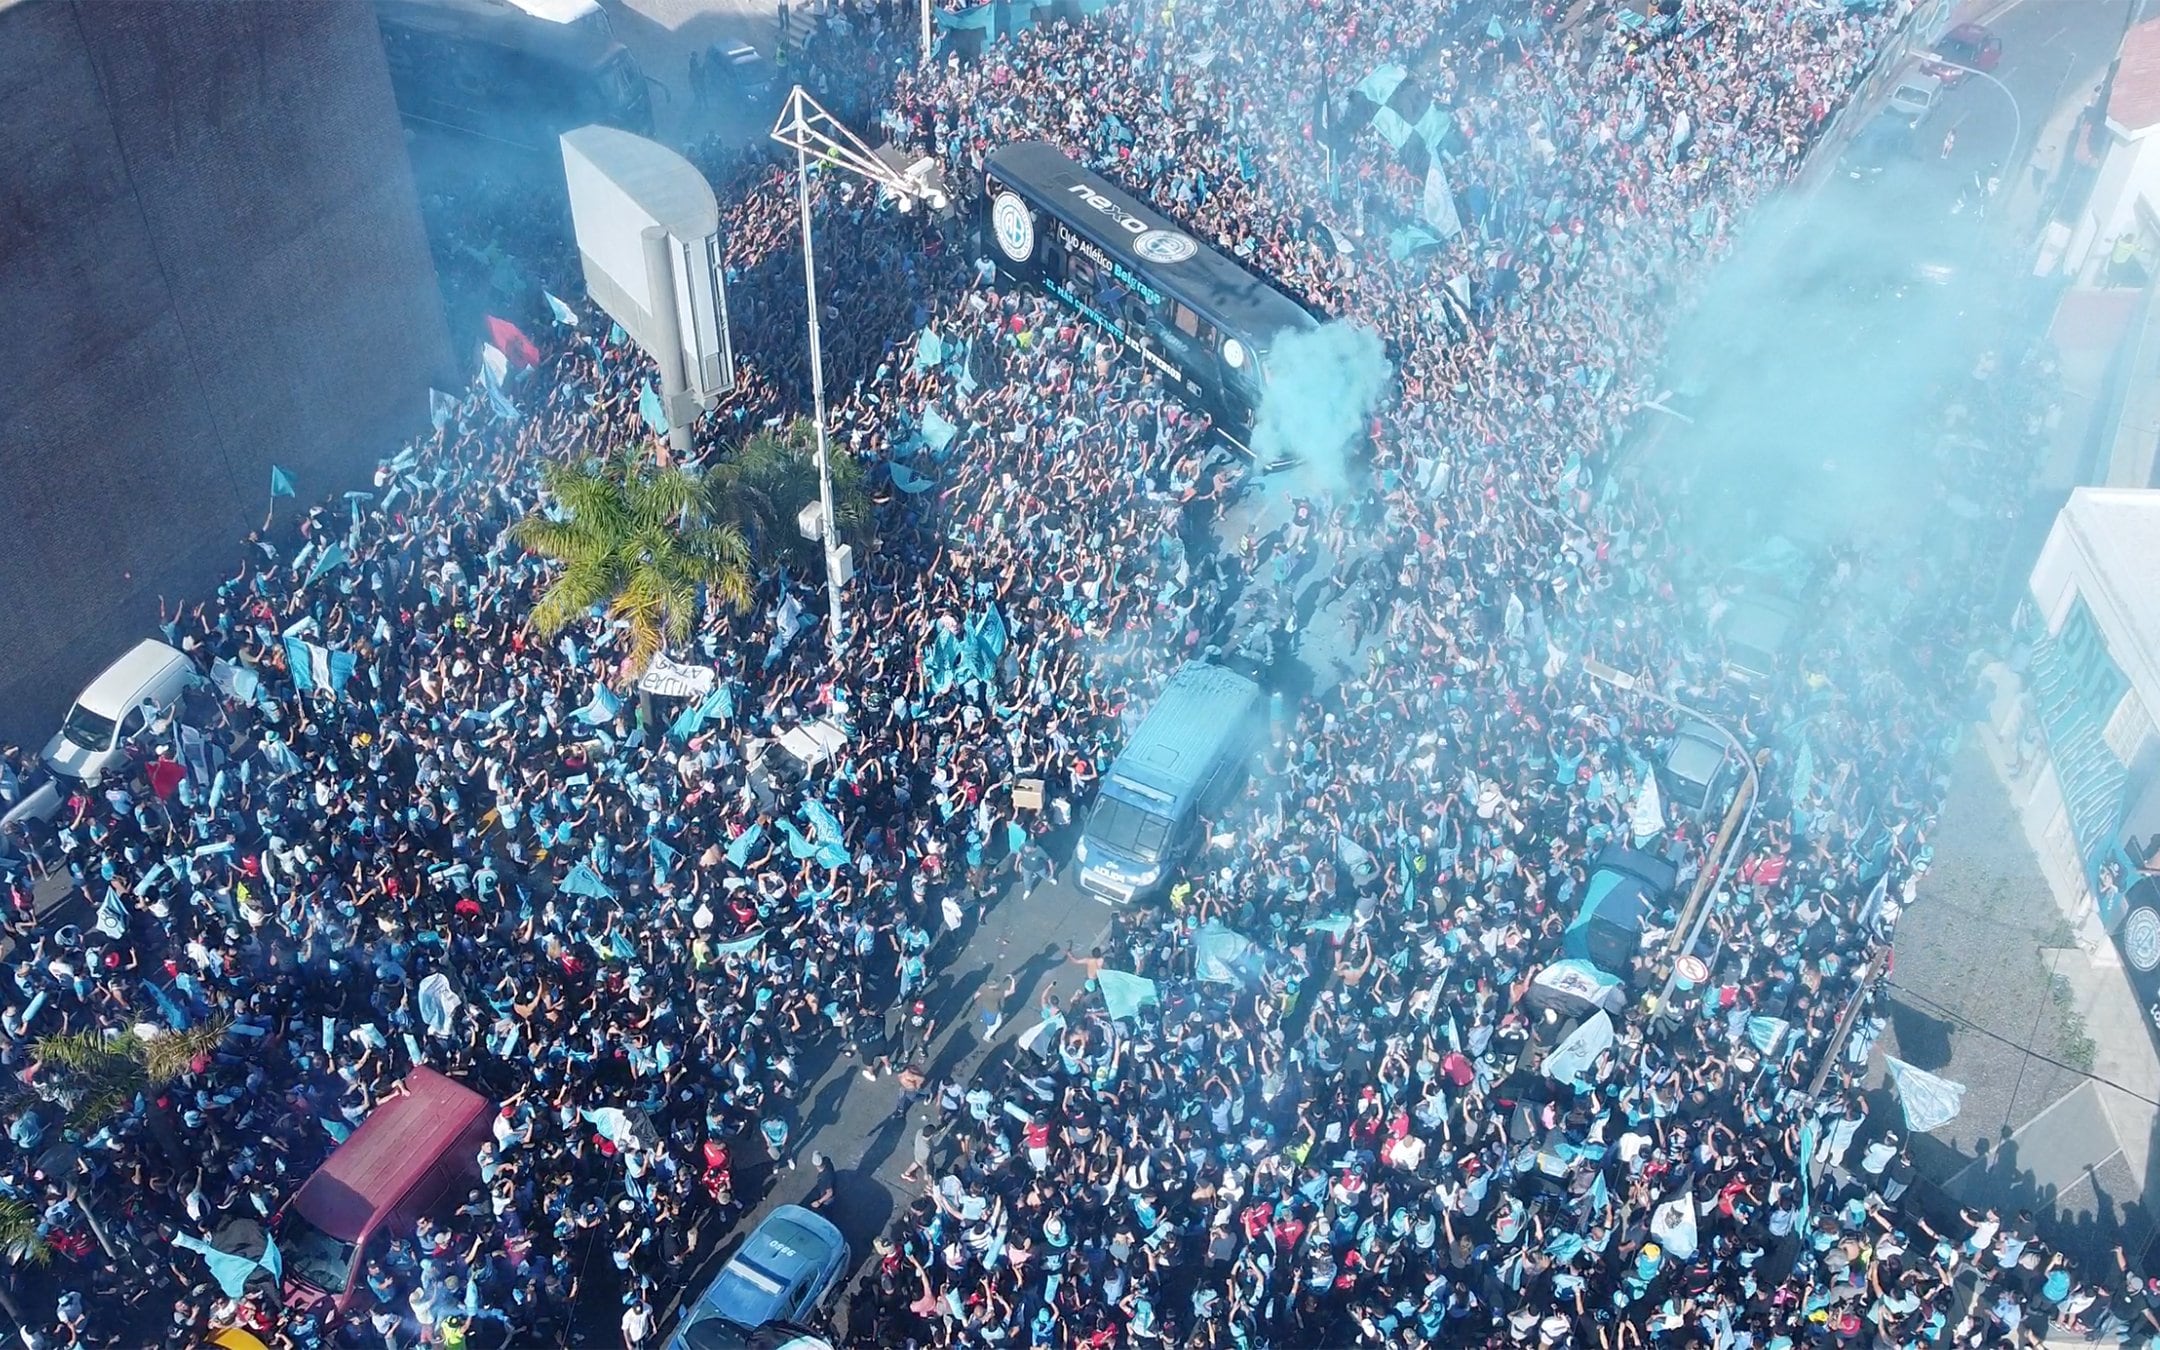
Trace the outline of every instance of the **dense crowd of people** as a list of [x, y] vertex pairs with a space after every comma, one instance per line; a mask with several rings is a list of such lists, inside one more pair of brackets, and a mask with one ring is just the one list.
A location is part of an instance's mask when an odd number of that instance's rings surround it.
[[[924, 1189], [868, 1253], [843, 1334], [863, 1346], [1763, 1346], [2017, 1343], [2049, 1325], [2149, 1335], [2160, 1299], [2128, 1270], [2078, 1273], [2040, 1247], [2030, 1214], [1921, 1215], [1899, 1130], [1867, 1115], [1866, 1052], [1830, 1042], [1923, 869], [1974, 640], [1970, 544], [1835, 540], [1817, 555], [1808, 647], [1760, 702], [1728, 705], [1758, 758], [1761, 799], [1703, 943], [1712, 974], [1660, 1007], [1649, 957], [1608, 1012], [1612, 1043], [1561, 1069], [1555, 1047], [1581, 1024], [1536, 991], [1606, 843], [1634, 843], [1698, 877], [1718, 826], [1647, 801], [1667, 715], [1590, 683], [1573, 658], [1591, 652], [1689, 701], [1723, 700], [1712, 623], [1734, 592], [1729, 569], [1664, 542], [1672, 499], [1613, 467], [1671, 315], [1869, 66], [1895, 15], [1689, 0], [1682, 39], [1630, 50], [1590, 27], [1526, 24], [1473, 1], [1269, 0], [1124, 9], [1023, 31], [981, 56], [901, 73], [907, 26], [862, 22], [834, 56], [895, 138], [936, 154], [965, 193], [997, 144], [1051, 139], [1323, 310], [1381, 333], [1397, 366], [1353, 488], [1283, 506], [1106, 333], [978, 264], [967, 229], [882, 208], [873, 189], [820, 174], [815, 210], [847, 245], [823, 250], [832, 442], [867, 465], [878, 525], [840, 655], [821, 640], [818, 585], [775, 565], [746, 613], [709, 606], [681, 659], [714, 672], [717, 696], [642, 712], [620, 676], [625, 629], [599, 612], [544, 640], [526, 622], [551, 573], [508, 530], [547, 509], [538, 466], [646, 444], [640, 357], [597, 313], [547, 327], [536, 290], [573, 290], [556, 209], [506, 196], [468, 202], [442, 263], [532, 318], [539, 359], [495, 400], [480, 388], [352, 494], [248, 539], [230, 580], [158, 617], [206, 679], [124, 773], [76, 790], [4, 854], [14, 954], [0, 997], [11, 1074], [4, 1193], [75, 1259], [58, 1306], [12, 1307], [26, 1345], [132, 1344], [169, 1309], [176, 1344], [213, 1325], [250, 1327], [276, 1345], [657, 1343], [656, 1316], [747, 1198], [711, 1182], [715, 1157], [796, 1162], [799, 1093], [835, 1053], [924, 1093], [910, 1174]], [[1248, 784], [1159, 902], [1117, 913], [1108, 942], [1033, 1010], [995, 1006], [1003, 1078], [924, 1082], [942, 938], [1011, 881], [1031, 890], [1128, 729], [1173, 669], [1261, 623], [1294, 641], [1345, 611], [1316, 694], [1291, 704]], [[171, 1245], [265, 1216], [419, 1064], [477, 1085], [502, 1109], [470, 1199], [370, 1258], [356, 1315], [337, 1330]], [[739, 386], [700, 426], [705, 461], [806, 405], [793, 168], [714, 144], [696, 152], [725, 203]], [[1461, 234], [1400, 258], [1380, 241], [1418, 218], [1424, 186], [1377, 135], [1315, 133], [1365, 70], [1395, 60], [1450, 112]], [[96, 1121], [49, 1092], [56, 1034], [156, 1036], [231, 1022], [220, 1047]], [[1961, 492], [1983, 496], [2007, 474], [2030, 385], [2001, 378], [1954, 392]], [[820, 720], [846, 732], [832, 759], [794, 773], [752, 748]], [[989, 621], [1007, 638], [989, 668], [950, 669], [933, 652]], [[291, 636], [354, 659], [341, 692], [288, 667]], [[0, 796], [30, 771], [11, 751]]]

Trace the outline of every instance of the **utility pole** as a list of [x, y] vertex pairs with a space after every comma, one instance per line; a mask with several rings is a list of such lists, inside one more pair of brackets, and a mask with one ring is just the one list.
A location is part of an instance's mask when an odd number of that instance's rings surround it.
[[820, 310], [816, 284], [813, 230], [808, 173], [813, 152], [822, 168], [849, 171], [894, 193], [904, 211], [920, 203], [937, 212], [946, 209], [950, 202], [937, 176], [935, 160], [925, 157], [904, 170], [896, 169], [797, 85], [792, 90], [770, 138], [797, 151], [799, 208], [803, 250], [820, 510], [819, 534], [823, 549], [828, 597], [828, 641], [836, 659], [843, 651], [846, 628], [844, 586], [852, 567], [851, 554], [840, 544], [836, 526], [821, 349]]
[[[1715, 845], [1717, 854], [1714, 866], [1706, 866], [1676, 924], [1675, 935], [1685, 929], [1685, 942], [1675, 951], [1668, 941], [1668, 973], [1657, 999], [1654, 1013], [1663, 1014], [1678, 980], [1679, 958], [1692, 955], [1711, 911], [1715, 894], [1726, 880], [1738, 851], [1735, 845], [1751, 828], [1758, 797], [1757, 768], [1735, 735], [1719, 721], [1656, 690], [1640, 678], [1587, 655], [1579, 661], [1585, 673], [1624, 692], [1636, 694], [1706, 726], [1721, 738], [1728, 752], [1738, 756], [1748, 775], [1726, 816]], [[1734, 812], [1744, 812], [1736, 829], [1733, 823]]]

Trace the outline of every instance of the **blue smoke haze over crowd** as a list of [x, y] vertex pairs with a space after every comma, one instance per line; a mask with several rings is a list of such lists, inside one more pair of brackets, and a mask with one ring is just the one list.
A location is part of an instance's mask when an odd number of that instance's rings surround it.
[[1276, 340], [1267, 357], [1269, 377], [1254, 435], [1254, 451], [1263, 464], [1288, 456], [1300, 461], [1286, 480], [1301, 492], [1340, 492], [1349, 484], [1349, 462], [1364, 433], [1366, 420], [1395, 375], [1378, 335], [1358, 324], [1339, 319], [1307, 331], [1287, 333]]

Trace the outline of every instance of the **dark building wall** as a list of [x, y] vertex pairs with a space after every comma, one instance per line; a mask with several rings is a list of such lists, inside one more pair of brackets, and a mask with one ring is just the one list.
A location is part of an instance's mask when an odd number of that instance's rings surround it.
[[367, 486], [374, 462], [426, 421], [427, 387], [450, 373], [449, 342], [371, 5], [353, 0], [0, 3], [0, 652], [0, 738], [41, 741], [86, 679], [138, 638], [155, 634], [159, 598], [202, 597], [234, 569], [244, 532], [264, 522], [271, 464], [292, 470], [305, 503], [331, 491]]

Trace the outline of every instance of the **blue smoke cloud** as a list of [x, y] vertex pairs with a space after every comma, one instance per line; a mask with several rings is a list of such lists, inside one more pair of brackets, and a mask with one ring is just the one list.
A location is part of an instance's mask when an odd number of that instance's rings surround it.
[[1340, 319], [1306, 331], [1286, 333], [1275, 340], [1265, 360], [1269, 376], [1255, 428], [1253, 447], [1262, 464], [1288, 457], [1300, 462], [1292, 480], [1299, 489], [1334, 492], [1347, 486], [1350, 454], [1364, 433], [1367, 419], [1395, 374], [1378, 335], [1363, 327]]

